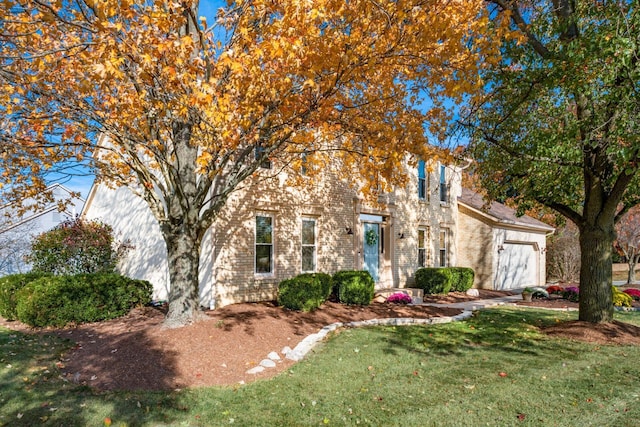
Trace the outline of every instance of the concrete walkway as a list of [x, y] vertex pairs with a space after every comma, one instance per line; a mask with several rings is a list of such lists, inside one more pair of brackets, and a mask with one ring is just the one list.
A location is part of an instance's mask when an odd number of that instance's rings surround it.
[[522, 294], [516, 294], [507, 296], [495, 298], [479, 300], [468, 301], [457, 303], [423, 303], [422, 305], [438, 307], [442, 307], [457, 308], [470, 311], [478, 310], [490, 307], [513, 303], [522, 300]]

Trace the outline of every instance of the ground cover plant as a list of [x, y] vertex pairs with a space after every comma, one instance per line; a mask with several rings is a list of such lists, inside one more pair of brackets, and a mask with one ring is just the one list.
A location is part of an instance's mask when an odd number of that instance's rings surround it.
[[[115, 426], [180, 425], [361, 425], [605, 425], [632, 426], [640, 416], [640, 367], [628, 361], [640, 358], [640, 346], [618, 346], [584, 343], [548, 337], [540, 332], [540, 328], [575, 318], [575, 312], [558, 312], [528, 309], [502, 308], [480, 312], [468, 321], [435, 326], [381, 327], [345, 330], [333, 336], [306, 359], [276, 378], [247, 385], [222, 388], [201, 388], [168, 393], [136, 392], [98, 393], [59, 378], [56, 364], [60, 364], [60, 353], [72, 343], [42, 335], [26, 334], [0, 329], [0, 425], [111, 425]], [[616, 313], [622, 321], [640, 325], [640, 312]]]

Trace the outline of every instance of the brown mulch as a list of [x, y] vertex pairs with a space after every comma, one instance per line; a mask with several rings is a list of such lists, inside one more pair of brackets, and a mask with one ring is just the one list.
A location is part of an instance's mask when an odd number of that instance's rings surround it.
[[[595, 324], [588, 322], [575, 320], [577, 321], [562, 322], [542, 330], [547, 335], [586, 342], [602, 344], [640, 345], [640, 327], [633, 325], [617, 321], [611, 323]], [[566, 300], [559, 297], [552, 296], [548, 299], [534, 299], [530, 302], [520, 301], [516, 302], [516, 305], [555, 309], [578, 310], [579, 303]], [[640, 302], [634, 300], [632, 304], [632, 308], [640, 309]]]
[[[399, 317], [427, 318], [458, 315], [462, 310], [444, 307], [410, 306], [374, 303], [365, 307], [349, 306], [328, 302], [312, 313], [295, 312], [278, 307], [271, 303], [250, 303], [229, 305], [207, 313], [206, 319], [178, 329], [162, 328], [164, 313], [162, 309], [147, 307], [132, 310], [127, 316], [109, 321], [79, 325], [73, 328], [44, 330], [73, 341], [77, 345], [62, 360], [61, 371], [70, 381], [91, 386], [100, 390], [165, 390], [214, 385], [233, 385], [273, 376], [289, 368], [295, 362], [285, 359], [280, 352], [286, 346], [293, 348], [305, 337], [332, 323]], [[271, 352], [278, 352], [282, 360], [260, 374], [246, 374], [247, 370], [259, 364]], [[1, 320], [0, 325], [25, 332], [31, 330], [20, 323]]]
[[[231, 305], [208, 312], [205, 320], [177, 329], [162, 328], [164, 313], [161, 309], [149, 307], [136, 309], [122, 318], [64, 329], [50, 329], [37, 332], [52, 333], [71, 340], [77, 345], [61, 359], [61, 370], [69, 381], [88, 385], [99, 390], [165, 390], [214, 385], [235, 385], [273, 376], [290, 368], [294, 362], [284, 359], [281, 350], [286, 346], [293, 348], [305, 337], [331, 323], [402, 317], [427, 318], [460, 314], [460, 310], [446, 307], [410, 306], [375, 303], [365, 307], [349, 306], [328, 302], [312, 313], [293, 312], [269, 303], [248, 303]], [[573, 322], [556, 325], [545, 332], [557, 335], [564, 329], [568, 338], [602, 342], [639, 343], [640, 329], [629, 325], [614, 323], [607, 329], [602, 329], [599, 336], [589, 333], [589, 328], [580, 328]], [[471, 297], [463, 293], [451, 293], [445, 296], [430, 296], [425, 302], [449, 303], [503, 296], [508, 292], [480, 290], [480, 297]], [[271, 352], [278, 352], [283, 359], [260, 374], [246, 374], [247, 370], [259, 364]], [[10, 322], [0, 319], [0, 326], [27, 332], [33, 331], [18, 322]], [[576, 332], [580, 329], [586, 330], [582, 336]]]

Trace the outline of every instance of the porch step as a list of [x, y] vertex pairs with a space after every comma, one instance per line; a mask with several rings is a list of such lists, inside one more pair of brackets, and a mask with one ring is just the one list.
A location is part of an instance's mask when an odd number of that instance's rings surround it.
[[386, 288], [382, 289], [376, 290], [376, 296], [381, 296], [387, 298], [392, 294], [399, 292], [409, 295], [412, 299], [412, 304], [423, 304], [423, 296], [424, 292], [423, 289], [417, 288]]

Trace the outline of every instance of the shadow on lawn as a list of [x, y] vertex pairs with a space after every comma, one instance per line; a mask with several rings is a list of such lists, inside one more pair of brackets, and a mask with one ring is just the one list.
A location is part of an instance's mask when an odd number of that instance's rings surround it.
[[[504, 352], [533, 355], [537, 355], [547, 350], [546, 340], [539, 334], [539, 327], [548, 326], [555, 323], [558, 316], [567, 321], [567, 314], [549, 314], [520, 311], [501, 308], [496, 310], [485, 310], [474, 313], [473, 317], [467, 321], [457, 322], [439, 326], [431, 325], [421, 328], [397, 328], [394, 333], [388, 336], [386, 352], [390, 354], [396, 354], [399, 347], [426, 355], [458, 355], [467, 350], [475, 348], [493, 348]], [[565, 348], [555, 340], [552, 345], [555, 350], [561, 351]], [[573, 351], [567, 346], [567, 351]]]
[[[21, 426], [46, 425], [102, 425], [103, 419], [100, 413], [112, 420], [114, 424], [138, 425], [142, 422], [171, 422], [174, 413], [181, 409], [175, 393], [118, 393], [100, 394], [84, 385], [82, 377], [87, 376], [87, 383], [91, 383], [91, 376], [108, 375], [115, 385], [120, 371], [115, 353], [104, 354], [88, 361], [85, 374], [81, 374], [77, 384], [72, 375], [65, 375], [60, 369], [65, 354], [75, 343], [46, 333], [24, 333], [0, 328], [0, 425]], [[165, 370], [166, 381], [171, 381], [171, 356], [150, 345], [147, 350], [137, 355], [137, 362], [142, 370], [151, 363], [155, 364], [162, 360], [162, 366]], [[130, 340], [145, 340], [144, 335], [124, 333], [101, 342], [107, 348], [119, 348], [125, 351]], [[140, 388], [146, 387], [141, 383]]]

